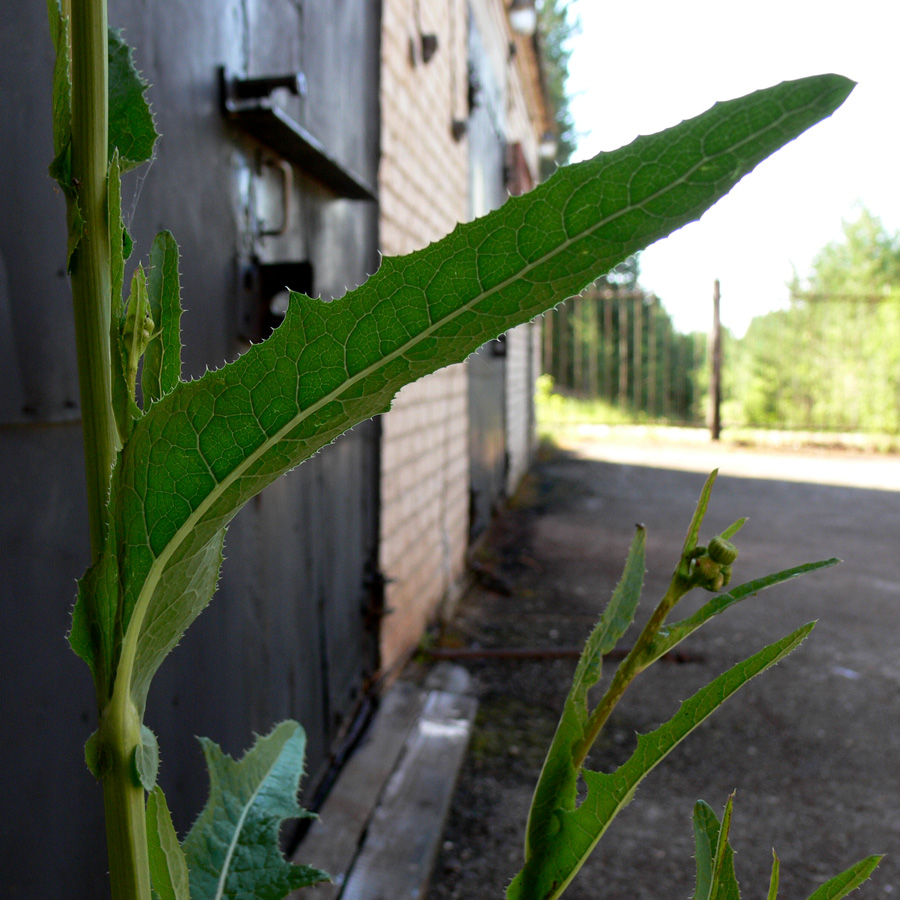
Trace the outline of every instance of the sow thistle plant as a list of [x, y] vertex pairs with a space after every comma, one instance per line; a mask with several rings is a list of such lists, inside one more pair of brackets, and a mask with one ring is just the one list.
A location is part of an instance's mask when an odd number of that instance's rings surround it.
[[[298, 723], [282, 722], [237, 762], [203, 739], [211, 782], [209, 802], [184, 840], [178, 841], [158, 779], [159, 747], [143, 716], [153, 675], [216, 590], [227, 524], [251, 497], [357, 423], [385, 411], [401, 386], [466, 357], [489, 339], [552, 308], [641, 248], [695, 219], [768, 155], [835, 110], [854, 87], [845, 77], [827, 75], [790, 82], [717, 106], [674, 128], [562, 170], [532, 192], [407, 257], [387, 259], [364, 285], [329, 303], [292, 293], [285, 320], [272, 336], [227, 365], [188, 383], [181, 378], [179, 251], [169, 232], [156, 236], [148, 262], [137, 267], [123, 299], [125, 265], [133, 246], [122, 219], [121, 175], [150, 160], [158, 134], [129, 47], [108, 25], [104, 0], [47, 0], [56, 58], [53, 80], [54, 158], [50, 168], [67, 201], [67, 263], [72, 285], [84, 436], [92, 561], [79, 584], [68, 641], [94, 676], [99, 726], [87, 742], [86, 761], [103, 786], [113, 900], [274, 899], [328, 877], [314, 867], [288, 865], [277, 847], [278, 828], [285, 818], [306, 815], [295, 802], [306, 744]], [[711, 617], [760, 589], [827, 562], [781, 573], [717, 596], [693, 616], [669, 626], [665, 620], [683, 593], [699, 584], [717, 591], [726, 584], [734, 528], [702, 549], [696, 543], [707, 487], [670, 588], [593, 711], [587, 693], [600, 680], [601, 658], [623, 634], [635, 612], [643, 569], [643, 531], [635, 539], [622, 582], [588, 643], [538, 785], [527, 826], [525, 867], [509, 888], [509, 898], [544, 900], [559, 895], [647, 772], [739, 686], [795, 648], [812, 626], [799, 630], [730, 670], [684, 704], [672, 720], [640, 741], [633, 757], [611, 775], [583, 769], [588, 751], [629, 682], [641, 671]], [[728, 841], [730, 802], [721, 825], [705, 805], [696, 810], [698, 898], [737, 896]], [[877, 861], [872, 857], [825, 885], [814, 898], [838, 898], [867, 877]], [[576, 803], [577, 778], [587, 784], [587, 797]]]

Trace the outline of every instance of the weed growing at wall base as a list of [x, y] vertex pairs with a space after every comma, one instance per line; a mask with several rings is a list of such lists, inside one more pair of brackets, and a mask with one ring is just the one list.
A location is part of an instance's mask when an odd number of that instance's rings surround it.
[[[103, 786], [113, 900], [273, 899], [328, 876], [312, 867], [287, 865], [276, 846], [279, 823], [302, 814], [295, 799], [303, 764], [304, 736], [298, 723], [281, 723], [237, 762], [208, 740], [202, 742], [211, 778], [210, 801], [183, 842], [178, 841], [157, 777], [158, 740], [142, 719], [153, 675], [216, 590], [227, 524], [250, 498], [355, 424], [386, 410], [401, 386], [466, 357], [490, 338], [549, 309], [643, 247], [695, 219], [769, 154], [838, 108], [853, 84], [836, 74], [802, 79], [715, 106], [705, 114], [613, 152], [561, 170], [539, 188], [417, 253], [384, 261], [379, 271], [359, 288], [330, 304], [293, 293], [284, 322], [268, 340], [194, 382], [181, 380], [179, 249], [167, 231], [156, 237], [148, 263], [138, 267], [123, 300], [125, 264], [133, 248], [121, 212], [121, 174], [150, 160], [158, 135], [129, 47], [108, 27], [106, 0], [47, 0], [56, 60], [53, 79], [54, 158], [50, 170], [65, 195], [84, 434], [92, 562], [80, 583], [68, 640], [94, 676], [100, 725], [87, 742], [86, 761]], [[723, 586], [725, 563], [696, 546], [697, 516], [671, 587], [594, 712], [585, 707], [586, 690], [599, 679], [601, 658], [633, 613], [642, 561], [639, 535], [618, 593], [588, 645], [538, 788], [527, 829], [526, 864], [509, 895], [516, 898], [557, 897], [638, 780], [733, 689], [792, 649], [807, 633], [804, 628], [747, 660], [687, 703], [671, 722], [641, 742], [624, 780], [583, 771], [589, 800], [574, 809], [574, 782], [590, 745], [630, 678], [705, 620], [733, 603], [740, 590], [715, 598], [695, 616], [663, 629], [665, 616], [689, 586]], [[729, 891], [728, 807], [721, 826], [705, 808], [698, 809], [698, 898]], [[845, 883], [857, 883], [875, 863], [867, 861]], [[821, 897], [843, 896], [831, 886]]]

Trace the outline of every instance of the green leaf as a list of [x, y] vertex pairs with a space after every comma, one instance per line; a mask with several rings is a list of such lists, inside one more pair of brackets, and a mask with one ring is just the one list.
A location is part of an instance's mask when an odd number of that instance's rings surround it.
[[182, 313], [179, 268], [179, 250], [174, 238], [169, 231], [157, 234], [151, 249], [148, 279], [149, 311], [156, 330], [145, 351], [141, 382], [145, 408], [173, 389], [181, 381], [181, 351], [180, 322]]
[[780, 861], [774, 849], [772, 853], [773, 859], [769, 888], [767, 896], [767, 900], [777, 900], [780, 872]]
[[71, 130], [71, 83], [69, 71], [68, 17], [63, 17], [59, 0], [47, 0], [48, 16], [52, 42], [55, 54], [52, 88], [52, 110], [54, 161], [50, 171], [63, 187], [69, 186]]
[[146, 811], [148, 846], [151, 882], [153, 889], [160, 900], [190, 900], [189, 887], [189, 876], [186, 858], [178, 840], [164, 795], [161, 788], [157, 786], [148, 795]]
[[157, 740], [153, 732], [145, 725], [141, 723], [140, 730], [141, 741], [134, 750], [133, 763], [133, 775], [136, 781], [147, 791], [152, 791], [155, 786], [159, 768], [159, 749]]
[[90, 568], [78, 583], [78, 593], [72, 616], [72, 626], [67, 637], [73, 651], [89, 665], [95, 684], [99, 705], [101, 709], [111, 693], [114, 680], [121, 636], [117, 621], [119, 580], [117, 556], [105, 551], [96, 564]]
[[[788, 83], [724, 104], [658, 135], [642, 137], [625, 148], [561, 170], [528, 195], [513, 199], [486, 217], [456, 228], [447, 238], [405, 258], [385, 259], [379, 271], [360, 287], [330, 304], [293, 294], [285, 321], [267, 341], [252, 348], [232, 364], [176, 387], [152, 405], [135, 426], [112, 474], [110, 531], [103, 553], [117, 555], [121, 595], [117, 600], [124, 637], [115, 677], [142, 679], [133, 667], [146, 642], [159, 643], [145, 628], [145, 619], [171, 615], [185, 628], [192, 616], [159, 611], [179, 604], [179, 580], [169, 567], [178, 567], [198, 582], [197, 569], [211, 558], [210, 544], [249, 498], [358, 422], [387, 410], [394, 394], [404, 385], [468, 355], [493, 336], [530, 319], [580, 289], [632, 253], [694, 219], [770, 153], [834, 110], [853, 87], [841, 76], [822, 76]], [[215, 584], [214, 572], [205, 574], [203, 584]], [[109, 640], [98, 634], [98, 647]]]
[[205, 546], [174, 561], [166, 568], [153, 603], [148, 610], [137, 645], [134, 672], [131, 685], [131, 695], [139, 715], [143, 715], [150, 683], [161, 663], [178, 642], [185, 629], [202, 611], [209, 602], [215, 590], [223, 558], [223, 544], [226, 530], [223, 526]]
[[52, 89], [52, 114], [54, 157], [49, 168], [50, 174], [59, 184], [66, 198], [67, 204], [67, 269], [84, 232], [84, 222], [71, 176], [71, 86], [69, 56], [68, 18], [62, 15], [59, 0], [48, 0], [47, 4], [50, 29], [55, 55]]
[[[740, 900], [740, 892], [734, 869], [734, 852], [728, 841], [733, 807], [733, 796], [728, 798], [721, 826], [713, 810], [700, 800], [695, 807], [694, 824], [697, 849], [697, 866], [698, 870], [695, 900]], [[701, 851], [704, 856], [701, 874]]]
[[696, 884], [693, 900], [708, 900], [712, 889], [713, 879], [713, 868], [719, 833], [719, 822], [714, 812], [709, 805], [702, 801], [698, 801], [695, 805], [693, 816], [693, 825], [695, 837]]
[[691, 554], [698, 543], [699, 535], [703, 520], [707, 511], [713, 487], [718, 474], [718, 468], [710, 473], [705, 482], [686, 534], [678, 567], [678, 571], [687, 579], [689, 573], [688, 564]]
[[121, 327], [119, 344], [125, 373], [126, 389], [129, 397], [136, 407], [135, 395], [138, 369], [141, 358], [153, 335], [154, 329], [154, 322], [151, 316], [146, 274], [142, 265], [138, 265], [133, 274], [130, 293], [126, 311]]
[[653, 647], [652, 662], [669, 652], [702, 625], [711, 619], [742, 600], [754, 596], [764, 590], [804, 574], [838, 564], [840, 560], [836, 558], [829, 559], [797, 566], [747, 582], [724, 593], [715, 596], [692, 615], [680, 621], [664, 627]]
[[861, 860], [840, 874], [832, 878], [815, 891], [807, 900], [839, 900], [855, 890], [869, 878], [884, 856], [874, 855]]
[[254, 747], [236, 762], [209, 739], [200, 739], [210, 773], [210, 798], [183, 845], [189, 869], [192, 900], [246, 900], [281, 900], [289, 891], [329, 879], [327, 874], [311, 867], [291, 865], [284, 860], [278, 845], [279, 827], [283, 819], [310, 816], [297, 805], [296, 796], [303, 769], [305, 734], [296, 722], [289, 721], [279, 724], [267, 737], [258, 737]]
[[575, 765], [573, 758], [575, 747], [583, 740], [589, 712], [588, 691], [600, 680], [603, 656], [611, 651], [633, 621], [641, 593], [645, 564], [646, 529], [639, 526], [628, 555], [622, 576], [599, 622], [591, 634], [581, 655], [559, 724], [548, 752], [534, 793], [526, 828], [525, 852], [526, 858], [556, 829], [556, 814], [559, 809], [573, 810], [576, 804], [577, 780], [580, 767]]
[[111, 360], [111, 388], [112, 404], [120, 440], [123, 444], [131, 432], [132, 424], [140, 415], [140, 410], [135, 402], [133, 390], [129, 389], [125, 371], [126, 363], [121, 343], [121, 332], [124, 325], [125, 312], [123, 297], [125, 255], [125, 230], [121, 209], [121, 173], [117, 149], [110, 159], [107, 188], [108, 222], [110, 250], [111, 318], [110, 354]]
[[[734, 871], [733, 852], [728, 842], [733, 798], [728, 800], [721, 827], [715, 814], [709, 806], [701, 800], [695, 805], [694, 824], [696, 844], [697, 884], [693, 900], [740, 900], [740, 895]], [[827, 882], [811, 895], [809, 900], [839, 900], [858, 887], [868, 879], [881, 860], [882, 856], [869, 856]], [[767, 900], [777, 900], [780, 871], [780, 861], [773, 849], [773, 860]]]
[[512, 882], [507, 892], [508, 900], [553, 900], [560, 895], [581, 867], [616, 815], [630, 802], [639, 783], [679, 743], [741, 687], [758, 674], [775, 664], [800, 644], [815, 625], [810, 623], [731, 668], [683, 703], [673, 718], [651, 733], [638, 736], [637, 748], [629, 759], [615, 771], [608, 774], [582, 770], [588, 793], [583, 802], [574, 810], [559, 808], [555, 813], [555, 832], [545, 833], [542, 845], [532, 847], [533, 855], [526, 858], [525, 866]]
[[122, 38], [121, 32], [110, 28], [108, 40], [109, 74], [109, 157], [118, 149], [121, 162], [121, 171], [125, 172], [151, 159], [158, 136], [151, 111], [144, 95], [148, 85], [136, 70], [132, 50]]

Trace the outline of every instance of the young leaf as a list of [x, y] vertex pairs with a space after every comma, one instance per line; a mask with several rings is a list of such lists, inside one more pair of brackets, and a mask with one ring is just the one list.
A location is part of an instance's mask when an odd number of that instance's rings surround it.
[[734, 852], [729, 843], [730, 826], [731, 822], [733, 805], [733, 797], [728, 798], [721, 826], [716, 819], [717, 831], [716, 840], [712, 865], [709, 892], [702, 900], [740, 900], [740, 892], [734, 869]]
[[147, 822], [148, 852], [152, 887], [160, 900], [190, 900], [188, 868], [184, 853], [179, 843], [162, 789], [157, 785], [148, 795], [146, 812]]
[[118, 150], [114, 150], [110, 160], [107, 188], [108, 222], [110, 250], [111, 314], [111, 390], [112, 404], [121, 443], [125, 442], [131, 431], [133, 421], [141, 415], [136, 403], [133, 390], [129, 389], [125, 370], [126, 364], [120, 338], [124, 322], [123, 290], [125, 261], [125, 231], [121, 209], [121, 173]]
[[153, 732], [145, 725], [141, 723], [140, 730], [141, 741], [135, 749], [133, 760], [133, 773], [137, 780], [146, 791], [151, 791], [155, 788], [159, 765], [159, 751], [158, 742]]
[[869, 878], [883, 857], [879, 855], [874, 855], [861, 860], [840, 874], [830, 879], [813, 893], [807, 900], [840, 900], [856, 889]]
[[51, 36], [55, 54], [52, 94], [52, 108], [54, 160], [51, 166], [51, 175], [59, 181], [61, 187], [66, 188], [70, 182], [69, 160], [71, 137], [71, 83], [69, 71], [69, 52], [68, 19], [62, 15], [59, 0], [47, 0], [48, 14]]
[[200, 739], [210, 773], [210, 799], [183, 844], [190, 875], [190, 895], [193, 900], [235, 900], [252, 897], [256, 900], [282, 900], [289, 891], [329, 879], [327, 874], [309, 866], [297, 866], [285, 862], [278, 845], [278, 830], [283, 819], [310, 816], [297, 805], [296, 796], [303, 769], [305, 734], [297, 722], [287, 721], [280, 724], [267, 737], [258, 737], [254, 747], [239, 761], [234, 760], [209, 739]]
[[67, 268], [71, 263], [72, 256], [84, 232], [84, 222], [71, 176], [71, 118], [72, 88], [70, 76], [69, 19], [62, 15], [59, 0], [47, 0], [49, 24], [55, 55], [52, 92], [54, 157], [49, 168], [50, 175], [57, 181], [66, 198], [67, 214]]
[[667, 625], [654, 644], [654, 652], [649, 662], [653, 662], [669, 652], [702, 625], [711, 619], [742, 600], [755, 595], [766, 589], [807, 573], [838, 564], [840, 561], [837, 557], [794, 567], [747, 582], [724, 593], [715, 596], [692, 615], [678, 622]]
[[588, 716], [588, 690], [600, 680], [603, 655], [611, 651], [633, 621], [641, 593], [645, 564], [646, 529], [639, 526], [628, 555], [623, 574], [599, 622], [591, 634], [581, 655], [563, 712], [536, 786], [526, 826], [525, 851], [526, 859], [531, 855], [533, 847], [539, 846], [556, 829], [556, 815], [559, 809], [574, 810], [576, 802], [578, 767], [573, 760], [574, 747], [582, 741]]
[[707, 511], [713, 486], [718, 475], [718, 469], [714, 469], [707, 478], [702, 489], [686, 535], [679, 564], [679, 569], [683, 566], [698, 543], [699, 535], [703, 520]]
[[[216, 576], [196, 577], [211, 541], [250, 497], [357, 423], [388, 409], [392, 397], [402, 386], [448, 364], [464, 359], [489, 338], [533, 317], [578, 290], [635, 251], [696, 218], [767, 155], [837, 108], [853, 87], [847, 79], [830, 75], [787, 83], [723, 104], [660, 134], [639, 138], [627, 147], [563, 169], [529, 194], [512, 200], [484, 218], [457, 228], [447, 238], [405, 258], [385, 259], [379, 271], [360, 287], [330, 304], [293, 295], [285, 321], [272, 336], [228, 366], [177, 387], [153, 404], [138, 422], [115, 467], [111, 495], [111, 527], [104, 552], [119, 555], [123, 671], [117, 674], [131, 683], [140, 644], [172, 645], [201, 604], [179, 609], [178, 578], [168, 568], [177, 565], [211, 587]], [[102, 635], [74, 634], [73, 644], [81, 648], [109, 643]], [[78, 621], [95, 629], [104, 625], [83, 614]], [[160, 627], [151, 635], [144, 626], [151, 619]], [[159, 593], [164, 580], [173, 593]]]
[[136, 388], [137, 374], [140, 360], [153, 335], [155, 322], [151, 318], [146, 275], [142, 265], [138, 265], [133, 274], [130, 294], [127, 308], [121, 329], [120, 347], [125, 373], [126, 387], [129, 397], [134, 401]]
[[156, 332], [145, 349], [141, 383], [145, 408], [173, 389], [181, 381], [181, 343], [180, 330], [181, 308], [178, 246], [170, 232], [166, 231], [157, 235], [151, 248], [148, 279], [149, 313], [155, 325]]
[[695, 804], [693, 816], [693, 824], [695, 839], [696, 883], [693, 900], [708, 900], [712, 890], [715, 853], [719, 834], [719, 821], [710, 806], [701, 800]]
[[155, 128], [154, 119], [144, 95], [148, 85], [135, 68], [132, 50], [123, 39], [119, 31], [110, 28], [108, 38], [109, 78], [109, 124], [108, 141], [110, 158], [117, 149], [121, 162], [121, 171], [125, 172], [151, 159], [158, 134]]
[[508, 887], [507, 900], [554, 900], [559, 897], [581, 867], [616, 815], [630, 802], [639, 783], [669, 752], [750, 679], [778, 662], [799, 645], [812, 629], [814, 623], [810, 623], [731, 668], [683, 703], [674, 717], [651, 733], [639, 736], [636, 750], [626, 762], [610, 774], [582, 770], [588, 791], [587, 796], [575, 810], [558, 808], [554, 815], [556, 828], [553, 834], [545, 833], [542, 844], [532, 847], [532, 856], [526, 857], [525, 866]]
[[777, 900], [780, 872], [780, 860], [773, 849], [773, 860], [769, 888], [767, 896], [767, 900]]
[[[728, 799], [721, 827], [715, 814], [709, 806], [702, 801], [696, 803], [694, 814], [694, 826], [696, 842], [697, 884], [693, 900], [740, 900], [740, 893], [734, 871], [733, 852], [728, 842], [733, 798]], [[867, 880], [881, 860], [882, 856], [870, 856], [860, 861], [827, 882], [811, 895], [809, 900], [840, 900]], [[773, 850], [773, 862], [767, 900], [777, 900], [780, 870], [780, 863], [777, 855]]]

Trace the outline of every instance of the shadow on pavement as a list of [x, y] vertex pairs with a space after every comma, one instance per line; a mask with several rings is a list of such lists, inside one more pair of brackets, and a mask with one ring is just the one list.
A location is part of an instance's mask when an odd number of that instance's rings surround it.
[[[720, 811], [730, 793], [737, 789], [732, 835], [744, 897], [766, 896], [773, 845], [781, 858], [781, 897], [806, 898], [824, 880], [869, 853], [890, 854], [858, 896], [883, 897], [900, 892], [900, 498], [894, 491], [739, 475], [738, 454], [722, 452], [721, 469], [701, 539], [717, 532], [742, 515], [750, 518], [737, 539], [736, 583], [807, 561], [839, 555], [844, 564], [776, 587], [716, 619], [682, 645], [690, 662], [657, 665], [634, 683], [590, 761], [594, 768], [610, 770], [628, 757], [636, 732], [648, 731], [670, 716], [681, 701], [733, 663], [813, 618], [819, 622], [808, 641], [784, 662], [746, 687], [651, 774], [565, 895], [573, 900], [689, 897], [693, 890], [694, 871], [691, 811], [699, 797]], [[496, 524], [481, 554], [480, 565], [509, 587], [508, 596], [479, 586], [470, 593], [443, 632], [438, 646], [472, 648], [559, 648], [582, 644], [618, 579], [636, 521], [648, 526], [647, 574], [641, 611], [645, 617], [668, 581], [706, 473], [666, 468], [645, 449], [638, 465], [620, 461], [629, 451], [596, 443], [550, 454], [538, 465]], [[574, 669], [574, 659], [466, 659], [481, 707], [429, 896], [434, 900], [500, 897], [521, 863], [522, 834], [531, 793]], [[704, 599], [687, 597], [684, 613]]]

